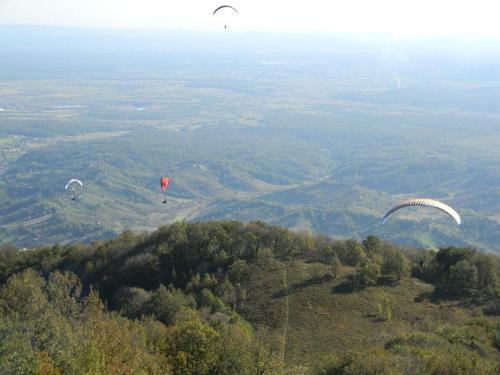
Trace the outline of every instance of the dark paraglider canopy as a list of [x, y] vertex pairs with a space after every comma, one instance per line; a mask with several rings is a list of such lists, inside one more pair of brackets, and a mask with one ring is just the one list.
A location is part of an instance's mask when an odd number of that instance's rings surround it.
[[233, 7], [229, 5], [224, 5], [220, 6], [214, 10], [213, 15], [214, 15], [220, 10], [225, 8], [229, 8], [233, 10], [237, 13], [239, 14], [239, 12]]
[[[228, 5], [224, 5], [220, 6], [214, 10], [213, 15], [214, 15], [218, 12], [223, 9], [230, 9], [236, 13], [237, 14], [239, 14], [238, 10], [232, 6]], [[224, 28], [227, 29], [227, 25], [224, 25]]]

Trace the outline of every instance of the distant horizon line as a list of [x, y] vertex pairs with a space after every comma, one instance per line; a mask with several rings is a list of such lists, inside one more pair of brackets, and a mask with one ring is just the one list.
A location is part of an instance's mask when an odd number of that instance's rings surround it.
[[[330, 31], [308, 30], [267, 30], [239, 29], [235, 28], [230, 31], [233, 34], [248, 35], [253, 34], [257, 36], [261, 35], [292, 36], [309, 36], [337, 38], [358, 38], [360, 37], [373, 40], [378, 39], [388, 40], [388, 39], [405, 41], [426, 40], [462, 40], [495, 41], [500, 43], [500, 35], [487, 35], [467, 33], [433, 34], [398, 33], [379, 31]], [[170, 34], [218, 34], [227, 33], [227, 30], [219, 30], [208, 28], [193, 29], [154, 27], [114, 26], [97, 26], [77, 25], [73, 26], [63, 25], [33, 24], [20, 24], [0, 23], [0, 28], [38, 29], [67, 30], [99, 32], [107, 33], [128, 32], [137, 32], [146, 34], [151, 33], [157, 33], [165, 35]]]

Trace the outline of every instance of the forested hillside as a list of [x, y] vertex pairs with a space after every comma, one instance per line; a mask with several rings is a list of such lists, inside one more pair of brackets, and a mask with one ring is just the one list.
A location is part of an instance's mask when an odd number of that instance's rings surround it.
[[125, 232], [112, 239], [88, 244], [58, 245], [22, 251], [6, 244], [0, 250], [0, 366], [3, 374], [291, 374], [327, 375], [332, 374], [497, 374], [500, 370], [500, 258], [467, 248], [443, 248], [436, 252], [399, 247], [371, 236], [363, 240], [336, 240], [325, 236], [293, 231], [259, 222], [216, 221], [192, 224], [177, 222], [151, 233]]

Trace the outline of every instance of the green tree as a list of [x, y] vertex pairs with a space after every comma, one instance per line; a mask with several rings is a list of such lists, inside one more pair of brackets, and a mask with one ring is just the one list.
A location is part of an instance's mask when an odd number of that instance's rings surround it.
[[148, 310], [152, 294], [144, 289], [135, 287], [130, 288], [126, 287], [119, 290], [116, 297], [116, 307], [121, 311], [123, 315], [129, 318], [133, 318], [137, 319], [144, 315], [146, 315], [151, 312]]
[[152, 295], [148, 303], [147, 311], [156, 317], [157, 319], [166, 324], [170, 324], [174, 323], [175, 313], [183, 306], [192, 308], [196, 307], [196, 303], [193, 297], [185, 295], [182, 291], [171, 286], [167, 288], [162, 284]]
[[446, 283], [446, 289], [458, 295], [465, 295], [470, 293], [477, 289], [478, 277], [478, 271], [476, 266], [472, 264], [467, 260], [461, 260], [454, 265], [450, 267], [449, 274]]
[[200, 293], [198, 300], [200, 306], [205, 306], [210, 308], [210, 312], [213, 313], [220, 311], [224, 311], [224, 304], [221, 299], [214, 295], [213, 292], [208, 289], [204, 288]]
[[11, 245], [5, 244], [0, 246], [0, 284], [3, 284], [11, 275], [19, 270], [23, 265], [23, 261], [22, 257], [21, 252]]
[[264, 264], [270, 264], [270, 263], [274, 258], [274, 254], [271, 248], [260, 248], [257, 253], [257, 257], [258, 261], [263, 263]]
[[221, 336], [217, 331], [208, 325], [200, 321], [189, 321], [179, 326], [173, 327], [170, 332], [167, 354], [172, 364], [175, 375], [190, 375], [194, 374], [203, 375], [210, 374], [216, 365], [221, 343]]
[[410, 273], [410, 263], [407, 257], [398, 249], [392, 246], [387, 246], [382, 250], [382, 256], [383, 262], [381, 268], [381, 273], [384, 275], [393, 275], [399, 279], [403, 277], [408, 277]]
[[465, 259], [473, 253], [470, 249], [465, 249], [453, 247], [449, 247], [440, 249], [438, 253], [436, 254], [434, 263], [436, 282], [439, 283], [444, 281], [448, 275], [449, 269], [460, 261]]
[[278, 369], [281, 369], [281, 359], [279, 355], [279, 349], [280, 345], [278, 340], [274, 337], [269, 329], [265, 326], [259, 325], [256, 329], [250, 346], [251, 374], [260, 375], [267, 375], [279, 373]]
[[294, 241], [295, 246], [293, 247], [297, 249], [295, 254], [290, 254], [294, 257], [300, 256], [301, 257], [307, 257], [313, 255], [315, 251], [315, 242], [313, 237], [308, 233], [306, 232], [296, 233]]
[[224, 375], [241, 375], [250, 374], [251, 364], [250, 348], [251, 334], [243, 327], [237, 324], [227, 324], [217, 323], [215, 327], [221, 337], [217, 359], [214, 366], [210, 372], [211, 374]]
[[384, 244], [378, 237], [374, 236], [369, 236], [363, 241], [363, 245], [365, 249], [365, 250], [368, 255], [375, 254], [381, 255], [383, 250]]
[[356, 271], [354, 279], [354, 285], [359, 288], [363, 288], [376, 285], [378, 280], [380, 276], [380, 267], [378, 264], [368, 260], [363, 266]]
[[341, 262], [346, 265], [352, 266], [356, 266], [362, 263], [366, 260], [366, 255], [362, 245], [357, 241], [353, 239], [349, 239], [342, 244], [338, 243], [335, 248], [335, 251], [338, 255]]
[[495, 263], [495, 258], [491, 255], [482, 254], [478, 254], [474, 260], [474, 264], [478, 270], [477, 289], [484, 293], [488, 295], [495, 296], [497, 293], [498, 287], [498, 283], [497, 266]]
[[247, 264], [245, 260], [239, 259], [229, 266], [228, 273], [229, 276], [231, 280], [235, 283], [242, 283], [248, 276], [248, 268]]

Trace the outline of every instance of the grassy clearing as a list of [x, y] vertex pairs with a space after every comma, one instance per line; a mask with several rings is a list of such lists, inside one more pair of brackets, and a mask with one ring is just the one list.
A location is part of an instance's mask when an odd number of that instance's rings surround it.
[[[286, 262], [287, 272], [289, 311], [285, 359], [287, 366], [302, 364], [312, 364], [324, 354], [333, 352], [340, 355], [353, 350], [361, 350], [372, 347], [382, 347], [391, 339], [400, 335], [408, 335], [417, 332], [431, 333], [447, 327], [459, 327], [475, 319], [474, 312], [457, 306], [455, 302], [445, 302], [433, 303], [424, 297], [434, 290], [432, 286], [413, 278], [401, 281], [397, 286], [378, 286], [355, 292], [343, 292], [341, 286], [352, 269], [344, 267], [336, 280], [316, 282], [312, 279], [315, 272], [327, 272], [326, 266], [319, 264], [309, 264], [302, 261]], [[252, 278], [248, 296], [250, 302], [245, 310], [245, 316], [254, 323], [267, 325], [283, 336], [286, 316], [286, 291], [283, 285], [283, 264], [273, 259], [268, 263], [262, 263], [252, 268]]]

